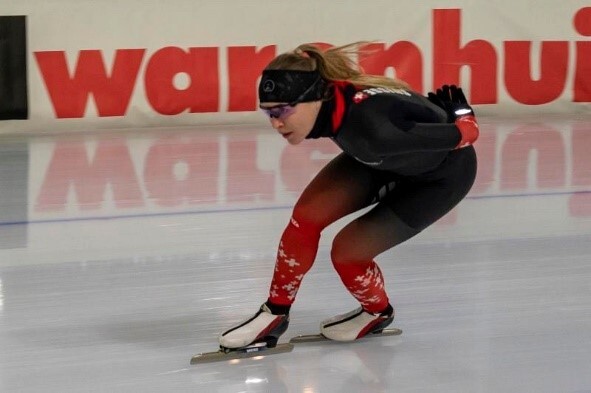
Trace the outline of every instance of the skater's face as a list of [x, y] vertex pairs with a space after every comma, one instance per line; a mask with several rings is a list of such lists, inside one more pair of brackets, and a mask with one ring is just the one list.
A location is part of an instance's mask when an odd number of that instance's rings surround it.
[[266, 102], [261, 104], [260, 107], [269, 118], [272, 127], [276, 130], [292, 145], [296, 145], [302, 142], [312, 129], [319, 113], [322, 101], [310, 101], [312, 102], [294, 103], [296, 104]]

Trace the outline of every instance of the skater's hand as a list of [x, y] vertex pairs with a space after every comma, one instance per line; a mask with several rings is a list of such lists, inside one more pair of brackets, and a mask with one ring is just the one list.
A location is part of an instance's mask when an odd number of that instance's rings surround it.
[[443, 85], [441, 88], [437, 89], [435, 93], [429, 92], [427, 97], [431, 102], [445, 110], [448, 116], [448, 122], [454, 123], [460, 132], [461, 138], [456, 148], [462, 148], [473, 144], [479, 138], [479, 127], [472, 108], [468, 103], [462, 89], [454, 85]]
[[454, 85], [443, 85], [442, 87], [436, 90], [436, 92], [429, 92], [427, 97], [431, 102], [445, 110], [448, 116], [448, 122], [453, 123], [460, 117], [469, 115], [474, 116], [474, 113], [465, 96], [462, 89]]

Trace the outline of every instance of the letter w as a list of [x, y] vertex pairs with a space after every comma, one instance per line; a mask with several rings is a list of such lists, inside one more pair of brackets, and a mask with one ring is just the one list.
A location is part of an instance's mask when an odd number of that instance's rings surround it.
[[93, 95], [97, 108], [97, 112], [100, 117], [115, 116], [124, 116], [127, 110], [143, 57], [145, 49], [123, 49], [116, 51], [111, 76], [108, 75], [100, 50], [80, 50], [78, 61], [72, 77], [68, 69], [65, 52], [59, 51], [36, 52], [35, 56], [52, 102], [57, 118], [83, 118], [89, 95]]

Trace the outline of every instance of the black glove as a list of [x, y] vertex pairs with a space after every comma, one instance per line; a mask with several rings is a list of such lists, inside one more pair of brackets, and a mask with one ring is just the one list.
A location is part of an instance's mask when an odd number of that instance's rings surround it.
[[462, 89], [454, 85], [444, 85], [435, 91], [437, 93], [429, 92], [427, 97], [431, 102], [445, 110], [448, 116], [448, 122], [454, 123], [459, 117], [469, 115], [474, 116], [474, 112], [468, 103]]
[[458, 129], [460, 134], [460, 140], [456, 148], [460, 148], [472, 145], [479, 138], [479, 127], [472, 109], [468, 103], [462, 90], [454, 85], [444, 85], [435, 91], [437, 93], [429, 92], [427, 97], [431, 102], [445, 110], [447, 114], [449, 123], [454, 123]]

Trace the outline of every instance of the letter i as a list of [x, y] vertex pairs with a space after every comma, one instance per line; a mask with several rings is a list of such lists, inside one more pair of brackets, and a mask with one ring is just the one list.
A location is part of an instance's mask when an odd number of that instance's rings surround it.
[[[574, 102], [591, 102], [591, 41], [576, 41], [576, 67], [574, 81]], [[573, 23], [576, 31], [583, 36], [591, 37], [591, 7], [586, 7], [578, 10], [574, 17]]]

